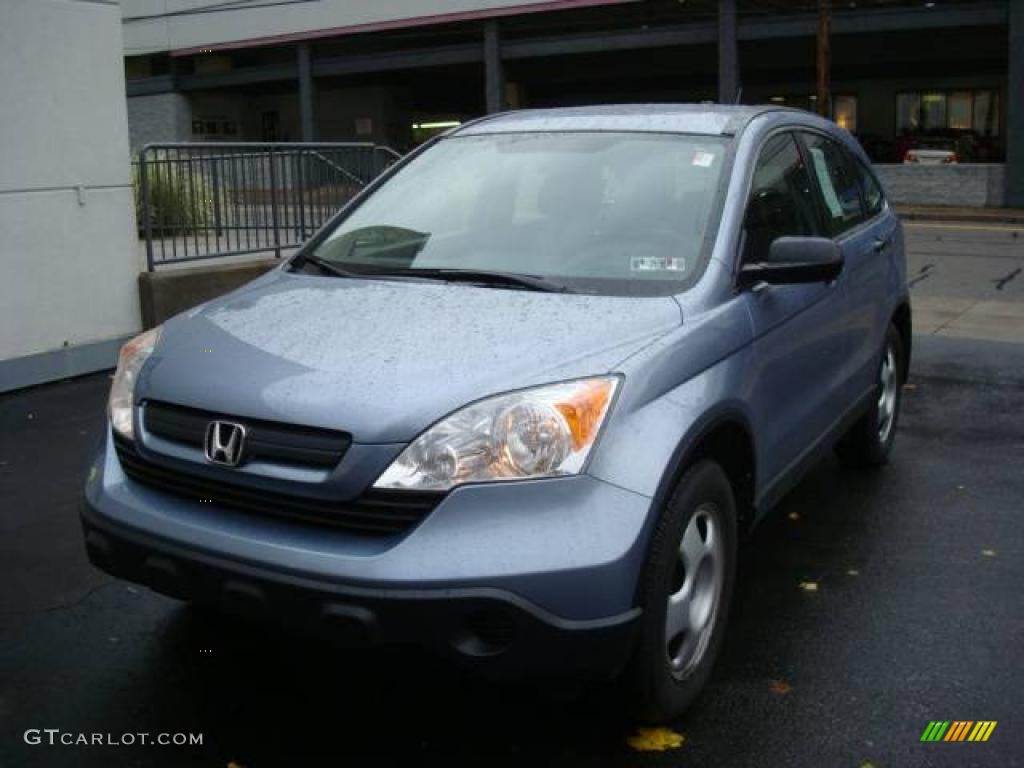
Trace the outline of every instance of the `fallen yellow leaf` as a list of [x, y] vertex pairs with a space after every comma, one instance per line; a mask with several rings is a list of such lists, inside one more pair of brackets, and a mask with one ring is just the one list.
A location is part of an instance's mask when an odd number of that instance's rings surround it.
[[995, 557], [996, 555], [996, 551], [991, 549], [986, 549], [982, 550], [982, 555], [988, 557]]
[[667, 728], [659, 727], [652, 728], [644, 727], [638, 727], [635, 734], [627, 739], [628, 745], [635, 750], [643, 752], [656, 751], [664, 751], [681, 747], [685, 740], [685, 736]]
[[792, 691], [792, 687], [786, 682], [782, 680], [769, 680], [769, 688], [772, 693], [783, 695], [790, 693]]
[[800, 519], [800, 517], [799, 513], [795, 512], [790, 512], [787, 516], [789, 520], [795, 521]]
[[818, 583], [810, 581], [806, 581], [799, 584], [800, 589], [811, 592], [816, 592], [818, 589]]

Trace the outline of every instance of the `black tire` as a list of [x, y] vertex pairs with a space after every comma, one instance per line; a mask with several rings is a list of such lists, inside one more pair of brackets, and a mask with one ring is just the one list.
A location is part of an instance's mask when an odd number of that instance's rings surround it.
[[[642, 608], [637, 649], [623, 676], [637, 715], [645, 722], [664, 723], [681, 715], [706, 684], [722, 642], [734, 585], [736, 566], [737, 518], [733, 492], [726, 474], [717, 463], [703, 459], [690, 467], [681, 478], [660, 517], [653, 535], [639, 589], [639, 603]], [[696, 643], [703, 649], [696, 653], [690, 665], [675, 668], [670, 657], [672, 642], [666, 636], [669, 597], [689, 578], [697, 580], [705, 562], [686, 575], [680, 550], [684, 533], [690, 530], [690, 522], [696, 518], [697, 531], [702, 518], [706, 521], [705, 531], [718, 532], [721, 556], [720, 591], [708, 610], [707, 629], [691, 635], [704, 638]]]
[[[878, 467], [887, 463], [895, 437], [899, 417], [906, 366], [903, 340], [895, 325], [889, 325], [884, 345], [879, 357], [878, 370], [878, 388], [870, 408], [837, 443], [836, 452], [843, 463], [855, 467]], [[892, 410], [891, 423], [884, 433], [880, 427], [884, 388], [882, 377], [890, 351], [892, 355], [893, 372], [895, 389], [892, 393]]]

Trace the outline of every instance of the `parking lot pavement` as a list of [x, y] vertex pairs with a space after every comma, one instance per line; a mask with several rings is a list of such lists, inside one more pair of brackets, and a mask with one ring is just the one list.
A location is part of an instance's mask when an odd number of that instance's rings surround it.
[[[570, 693], [487, 684], [413, 650], [357, 651], [334, 648], [267, 628], [225, 626], [146, 590], [106, 578], [86, 563], [75, 510], [85, 468], [101, 434], [108, 377], [102, 374], [11, 394], [0, 399], [0, 765], [94, 766], [270, 765], [286, 754], [359, 765], [358, 755], [487, 760], [487, 764], [790, 766], [1024, 766], [1024, 399], [1024, 345], [924, 333], [915, 338], [915, 358], [892, 464], [877, 473], [852, 472], [827, 459], [778, 506], [747, 543], [726, 648], [707, 691], [672, 729], [684, 738], [676, 750], [636, 753], [626, 743], [634, 728], [609, 692]], [[70, 734], [202, 733], [202, 747], [26, 745], [23, 733], [53, 727]], [[987, 743], [920, 743], [921, 734], [931, 720], [994, 720], [998, 723]], [[943, 288], [963, 298], [985, 297], [987, 271], [975, 268], [968, 282]], [[937, 252], [934, 263], [956, 265], [953, 255]]]
[[923, 334], [1024, 343], [1024, 228], [1011, 225], [979, 223], [961, 224], [909, 221], [904, 223], [910, 280], [914, 293], [914, 331]]

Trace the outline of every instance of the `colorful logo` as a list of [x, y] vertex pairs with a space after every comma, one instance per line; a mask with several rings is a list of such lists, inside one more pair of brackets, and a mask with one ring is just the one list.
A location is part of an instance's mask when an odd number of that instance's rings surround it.
[[998, 721], [930, 721], [920, 739], [921, 742], [948, 741], [961, 742], [965, 741], [980, 742], [988, 740]]

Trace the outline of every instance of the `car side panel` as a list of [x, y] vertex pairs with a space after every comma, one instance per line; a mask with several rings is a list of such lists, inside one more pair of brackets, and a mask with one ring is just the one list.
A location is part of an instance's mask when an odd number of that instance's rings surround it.
[[807, 448], [824, 434], [847, 405], [847, 379], [843, 368], [849, 352], [843, 332], [842, 309], [844, 303], [845, 275], [831, 284], [787, 285], [769, 286], [743, 294], [754, 328], [754, 338], [749, 382], [753, 425], [759, 437], [758, 466], [759, 474], [770, 480], [784, 472]]
[[621, 364], [618, 369], [625, 374], [625, 385], [588, 467], [588, 473], [609, 483], [649, 496], [657, 495], [666, 475], [671, 473], [675, 459], [716, 419], [728, 418], [750, 423], [752, 416], [748, 404], [751, 399], [750, 319], [741, 297], [735, 297], [711, 311], [687, 318], [683, 329], [671, 333]]
[[[755, 456], [754, 499], [759, 513], [797, 478], [860, 413], [874, 379], [873, 349], [879, 348], [888, 319], [907, 293], [901, 228], [890, 210], [877, 221], [881, 233], [891, 232], [892, 243], [880, 261], [853, 253], [841, 279], [832, 285], [776, 286], [737, 293], [733, 283], [749, 172], [763, 138], [782, 127], [801, 127], [788, 115], [759, 117], [741, 139], [709, 270], [699, 285], [677, 298], [683, 310], [684, 324], [617, 367], [626, 375], [626, 384], [587, 472], [610, 483], [657, 498], [688, 451], [707, 429], [722, 420], [738, 421], [750, 431]], [[870, 225], [850, 248], [872, 248], [877, 230]], [[836, 135], [852, 151], [867, 161], [853, 140]], [[856, 282], [856, 306], [847, 294], [851, 280]], [[802, 123], [821, 130], [820, 121], [809, 116]], [[855, 355], [851, 345], [856, 340], [862, 345]]]
[[894, 306], [891, 278], [894, 253], [899, 244], [896, 231], [897, 223], [892, 213], [884, 212], [850, 233], [842, 242], [847, 273], [847, 297], [844, 324], [850, 355], [844, 371], [850, 383], [849, 398], [855, 398], [875, 385], [883, 340]]
[[[626, 375], [626, 385], [587, 470], [596, 477], [653, 497], [675, 469], [674, 463], [710, 425], [721, 419], [740, 420], [751, 432], [755, 457], [755, 498], [759, 499], [803, 453], [826, 435], [847, 404], [841, 370], [844, 356], [838, 283], [832, 286], [775, 286], [759, 292], [736, 292], [735, 281], [740, 234], [752, 168], [764, 138], [778, 129], [791, 127], [792, 113], [758, 117], [740, 139], [709, 269], [697, 287], [677, 297], [683, 311], [683, 325], [617, 367]], [[807, 367], [818, 382], [816, 391], [807, 396]]]
[[[849, 356], [848, 339], [843, 327], [849, 269], [844, 268], [838, 278], [829, 283], [758, 285], [744, 291], [741, 295], [750, 314], [753, 331], [751, 408], [758, 437], [758, 474], [767, 484], [789, 470], [802, 455], [828, 431], [837, 417], [847, 406], [848, 374], [844, 369]], [[788, 134], [796, 138], [799, 134], [798, 126], [783, 124], [779, 128], [766, 130], [763, 136], [750, 136], [751, 153], [745, 166], [746, 176], [733, 181], [744, 189], [751, 189], [760, 156], [776, 137]], [[801, 152], [808, 183], [814, 188], [813, 173], [801, 144]], [[742, 231], [745, 215], [734, 219], [737, 232]], [[818, 234], [825, 230], [819, 209]], [[740, 260], [738, 248], [733, 260]], [[738, 202], [745, 209], [746, 199]]]
[[[858, 275], [850, 293], [850, 333], [853, 352], [851, 379], [851, 392], [855, 395], [872, 389], [876, 384], [878, 358], [889, 323], [897, 308], [904, 303], [909, 303], [904, 235], [901, 222], [887, 202], [882, 212], [865, 225], [870, 230], [871, 252], [865, 250], [854, 266]], [[843, 142], [849, 152], [870, 169], [872, 163], [857, 141], [843, 131], [837, 131], [835, 138]]]

